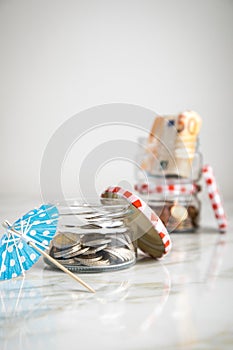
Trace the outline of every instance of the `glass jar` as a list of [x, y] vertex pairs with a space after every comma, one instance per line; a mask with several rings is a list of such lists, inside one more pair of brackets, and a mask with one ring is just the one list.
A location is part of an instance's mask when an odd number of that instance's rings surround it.
[[[177, 161], [173, 157], [172, 145], [168, 145], [163, 142], [159, 146], [155, 157], [155, 149], [152, 150], [148, 149], [148, 139], [142, 138], [137, 140], [140, 147], [136, 158], [137, 162], [140, 166], [137, 169], [136, 177], [137, 181], [135, 189], [139, 194], [156, 213], [167, 227], [168, 232], [194, 232], [198, 228], [200, 219], [201, 202], [198, 198], [198, 192], [202, 189], [198, 183], [202, 176], [203, 159], [200, 150], [199, 137], [195, 142], [195, 151], [191, 161], [187, 158], [182, 159], [174, 166]], [[158, 144], [162, 140], [158, 140]]]
[[185, 158], [182, 160], [180, 159], [178, 163], [173, 156], [173, 153], [171, 149], [162, 142], [158, 153], [155, 157], [154, 151], [149, 147], [147, 138], [138, 138], [138, 149], [136, 157], [136, 161], [139, 167], [135, 168], [137, 181], [142, 182], [146, 175], [150, 180], [154, 178], [160, 181], [161, 178], [182, 179], [188, 182], [198, 182], [201, 178], [203, 163], [203, 158], [202, 154], [200, 150], [200, 141], [198, 137], [195, 143], [195, 151], [192, 160]]
[[169, 233], [174, 232], [195, 232], [199, 225], [200, 219], [201, 203], [198, 197], [198, 192], [202, 189], [198, 184], [190, 182], [186, 180], [176, 179], [168, 179], [150, 178], [150, 182], [146, 184], [141, 183], [135, 185], [135, 189], [160, 218], [166, 227]]
[[155, 211], [162, 221], [166, 227], [169, 233], [174, 232], [195, 232], [199, 226], [200, 218], [200, 212], [201, 204], [199, 199], [194, 194], [191, 199], [184, 196], [179, 196], [179, 198], [167, 199], [164, 203], [164, 201], [150, 199], [147, 204]]
[[[133, 235], [132, 228], [127, 224], [132, 212], [129, 204], [122, 200], [118, 199], [105, 199], [100, 203], [85, 203], [81, 201], [69, 201], [65, 203], [56, 204], [59, 212], [59, 220], [57, 232], [51, 243], [48, 253], [68, 269], [75, 272], [99, 272], [124, 269], [133, 265], [136, 261], [136, 251], [133, 242]], [[44, 261], [49, 265], [55, 267], [45, 257]]]

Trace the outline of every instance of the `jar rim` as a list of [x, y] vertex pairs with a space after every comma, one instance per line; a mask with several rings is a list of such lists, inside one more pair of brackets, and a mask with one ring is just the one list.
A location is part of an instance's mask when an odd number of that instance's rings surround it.
[[53, 203], [57, 208], [61, 216], [62, 215], [67, 215], [68, 213], [71, 215], [83, 215], [87, 214], [96, 213], [106, 214], [106, 216], [112, 215], [117, 216], [127, 216], [133, 213], [132, 212], [129, 204], [125, 199], [121, 198], [99, 198], [99, 201], [95, 199], [96, 200], [91, 202], [81, 199], [83, 198], [77, 198], [75, 199], [68, 199], [64, 201], [58, 201]]

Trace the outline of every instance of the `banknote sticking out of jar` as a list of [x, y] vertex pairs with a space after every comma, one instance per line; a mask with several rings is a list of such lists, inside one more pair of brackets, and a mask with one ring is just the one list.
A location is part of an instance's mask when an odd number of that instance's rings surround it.
[[[123, 269], [132, 266], [136, 261], [136, 250], [132, 239], [133, 235], [131, 228], [127, 224], [127, 220], [132, 214], [129, 204], [121, 200], [110, 200], [103, 203], [85, 203], [81, 201], [69, 201], [65, 203], [56, 204], [59, 211], [59, 218], [58, 229], [49, 249], [49, 254], [67, 268], [72, 271], [77, 272], [100, 272]], [[45, 259], [45, 261], [49, 266], [51, 263]]]
[[137, 161], [145, 172], [147, 178], [145, 182], [145, 174], [141, 171], [137, 171], [137, 182], [135, 186], [137, 193], [144, 198], [147, 203], [159, 216], [162, 221], [166, 226], [169, 232], [193, 232], [198, 228], [199, 224], [201, 203], [198, 198], [198, 193], [201, 188], [198, 184], [202, 174], [202, 156], [199, 149], [199, 133], [201, 125], [201, 118], [195, 111], [184, 111], [178, 115], [170, 116], [163, 116], [156, 117], [149, 135], [147, 139], [140, 139], [139, 143], [141, 151], [137, 157]]
[[144, 146], [144, 152], [140, 154], [141, 159], [138, 159], [141, 165], [141, 168], [150, 176], [180, 178], [188, 178], [195, 182], [199, 178], [201, 173], [202, 157], [199, 151], [198, 140], [201, 124], [201, 118], [195, 111], [184, 111], [178, 115], [168, 116], [160, 116], [156, 117], [147, 140], [143, 141], [141, 146]]

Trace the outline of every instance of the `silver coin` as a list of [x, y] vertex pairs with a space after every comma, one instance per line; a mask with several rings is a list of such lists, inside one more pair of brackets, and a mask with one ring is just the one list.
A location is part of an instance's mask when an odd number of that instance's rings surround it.
[[80, 262], [82, 264], [86, 262], [88, 263], [89, 262], [93, 263], [102, 259], [102, 256], [95, 256], [93, 257], [88, 257], [90, 258], [85, 257], [85, 258], [80, 257], [76, 257], [74, 258], [75, 260]]
[[85, 246], [92, 247], [98, 247], [98, 246], [106, 244], [111, 242], [111, 239], [105, 239], [101, 238], [103, 239], [94, 239], [89, 241], [83, 242], [84, 247]]
[[90, 247], [88, 251], [83, 253], [83, 256], [92, 254], [96, 254], [96, 253], [101, 251], [107, 247], [107, 244], [105, 244], [100, 246], [99, 246], [95, 248]]
[[78, 259], [78, 261], [82, 264], [86, 266], [102, 266], [109, 265], [109, 261], [108, 259], [104, 260], [100, 260], [86, 259]]
[[[64, 266], [81, 266], [81, 265], [90, 267], [99, 266], [105, 266], [121, 264], [127, 262], [134, 261], [135, 257], [134, 248], [130, 238], [127, 234], [121, 233], [122, 234], [116, 233], [111, 235], [110, 232], [106, 235], [98, 233], [79, 234], [68, 232], [62, 232], [57, 235], [57, 239], [53, 242], [49, 254], [52, 256]], [[89, 224], [84, 226], [87, 229], [99, 228], [94, 224]]]
[[89, 247], [82, 247], [80, 250], [75, 253], [72, 254], [72, 257], [75, 257], [83, 254], [89, 251]]
[[87, 224], [85, 225], [77, 226], [81, 229], [85, 229], [86, 231], [86, 229], [90, 230], [95, 229], [101, 229], [101, 226], [94, 224]]
[[70, 232], [66, 232], [68, 233], [59, 233], [53, 238], [52, 243], [53, 246], [59, 249], [66, 249], [71, 247], [79, 243], [79, 237], [77, 234]]
[[123, 248], [119, 248], [118, 251], [122, 256], [123, 257], [125, 261], [130, 260], [133, 258], [134, 254], [131, 250]]
[[125, 259], [124, 258], [118, 251], [120, 249], [115, 249], [111, 247], [112, 248], [106, 248], [104, 251], [106, 252], [114, 258], [115, 261], [116, 257], [118, 259], [123, 262], [124, 262]]
[[54, 258], [54, 248], [52, 245], [49, 249], [48, 254]]
[[98, 256], [96, 257], [88, 257], [90, 258], [84, 257], [86, 258], [76, 257], [74, 258], [75, 260], [81, 262], [81, 263], [87, 261], [87, 262], [89, 261], [94, 262], [98, 261], [102, 259], [102, 256]]
[[54, 256], [55, 258], [59, 258], [68, 257], [66, 258], [73, 256], [73, 254], [75, 254], [79, 251], [81, 250], [81, 246], [82, 245], [78, 244], [72, 247], [72, 248], [60, 250], [54, 252]]
[[75, 260], [71, 258], [72, 259], [56, 259], [56, 262], [57, 260], [60, 264], [65, 265], [72, 265], [76, 263], [76, 261]]
[[126, 261], [134, 259], [134, 254], [131, 250], [124, 248], [120, 247], [120, 248], [115, 249], [111, 247], [112, 248], [105, 249], [110, 255], [115, 257], [116, 258], [120, 259], [122, 261]]
[[81, 239], [81, 243], [83, 244], [90, 241], [99, 239], [100, 240], [104, 239], [105, 237], [106, 236], [98, 232], [94, 232], [92, 233], [87, 233], [82, 235]]
[[79, 250], [74, 250], [74, 251], [69, 253], [69, 254], [64, 255], [63, 258], [73, 258], [77, 256], [81, 255], [85, 252], [89, 250], [89, 247], [84, 247], [86, 248], [82, 248]]
[[104, 259], [106, 260], [102, 260], [95, 262], [94, 266], [106, 266], [110, 265], [110, 263], [108, 259]]

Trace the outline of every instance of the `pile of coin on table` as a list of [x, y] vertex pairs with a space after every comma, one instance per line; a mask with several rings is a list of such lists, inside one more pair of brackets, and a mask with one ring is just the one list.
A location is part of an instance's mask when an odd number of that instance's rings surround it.
[[[127, 233], [107, 234], [94, 233], [80, 234], [69, 232], [62, 233], [57, 233], [51, 244], [48, 254], [58, 261], [64, 266], [71, 270], [81, 272], [96, 271], [100, 271], [112, 269], [118, 269], [126, 267], [134, 263], [136, 259], [134, 247]], [[51, 264], [45, 257], [45, 262], [49, 265]]]

